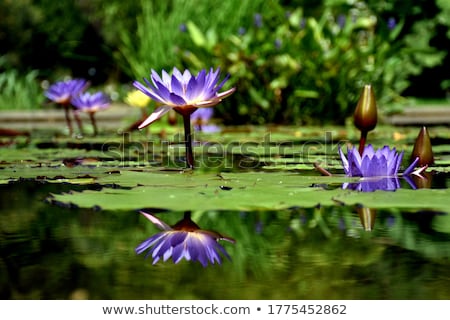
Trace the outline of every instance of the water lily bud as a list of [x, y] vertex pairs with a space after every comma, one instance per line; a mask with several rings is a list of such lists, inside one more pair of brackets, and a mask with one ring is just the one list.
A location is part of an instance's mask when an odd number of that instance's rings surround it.
[[370, 131], [374, 129], [377, 123], [377, 109], [375, 96], [371, 85], [365, 85], [362, 92], [357, 104], [354, 114], [354, 123], [357, 128], [362, 132], [366, 132]]
[[411, 159], [419, 158], [417, 165], [421, 167], [427, 165], [432, 165], [434, 162], [434, 157], [432, 149], [431, 141], [426, 127], [422, 127], [416, 139], [414, 147], [411, 155]]

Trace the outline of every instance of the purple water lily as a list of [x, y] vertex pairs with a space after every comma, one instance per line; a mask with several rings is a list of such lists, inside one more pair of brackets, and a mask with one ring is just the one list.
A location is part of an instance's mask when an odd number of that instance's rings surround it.
[[61, 104], [69, 104], [72, 98], [82, 92], [87, 88], [88, 84], [87, 80], [81, 79], [72, 79], [70, 80], [57, 82], [51, 85], [45, 93], [45, 96], [56, 103]]
[[[398, 153], [395, 148], [391, 149], [387, 146], [384, 147], [375, 151], [373, 147], [370, 144], [364, 148], [362, 155], [361, 155], [356, 147], [348, 149], [347, 158], [339, 146], [339, 152], [344, 169], [345, 174], [350, 177], [393, 177], [398, 175], [404, 152]], [[413, 162], [403, 173], [403, 175], [408, 175], [412, 173], [418, 161], [417, 157]]]
[[100, 110], [105, 109], [109, 107], [111, 103], [110, 99], [105, 93], [101, 92], [92, 93], [86, 92], [72, 98], [71, 102], [77, 109], [77, 110], [89, 113], [94, 113]]
[[161, 77], [153, 70], [151, 70], [151, 81], [145, 78], [144, 79], [146, 86], [137, 81], [132, 82], [135, 87], [154, 100], [162, 104], [146, 119], [137, 128], [142, 129], [161, 117], [172, 109], [183, 116], [186, 150], [186, 161], [188, 168], [194, 168], [194, 161], [192, 147], [191, 127], [190, 118], [191, 114], [199, 108], [213, 107], [234, 92], [235, 87], [220, 93], [219, 92], [230, 76], [226, 76], [219, 84], [220, 68], [215, 69], [211, 68], [209, 72], [202, 70], [194, 77], [189, 70], [185, 70], [182, 74], [177, 68], [173, 68], [172, 75], [163, 70]]
[[95, 113], [100, 110], [106, 109], [110, 106], [111, 102], [109, 98], [105, 93], [101, 92], [97, 92], [93, 94], [86, 92], [72, 98], [71, 102], [74, 107], [76, 107], [77, 111], [81, 111], [89, 114], [90, 119], [94, 130], [94, 136], [98, 134], [98, 130], [95, 118]]
[[135, 80], [133, 85], [149, 97], [163, 105], [157, 108], [139, 127], [141, 129], [149, 125], [156, 120], [172, 109], [182, 114], [187, 112], [190, 114], [198, 108], [211, 107], [216, 105], [235, 91], [235, 87], [220, 93], [218, 93], [230, 76], [226, 76], [219, 84], [220, 68], [215, 69], [211, 68], [209, 73], [204, 70], [199, 72], [197, 76], [193, 76], [188, 69], [182, 73], [176, 68], [174, 68], [171, 76], [163, 69], [161, 78], [154, 70], [151, 70], [151, 81], [144, 78], [147, 87]]
[[160, 260], [166, 261], [171, 257], [175, 264], [184, 259], [188, 261], [199, 261], [203, 267], [208, 266], [208, 263], [215, 264], [213, 263], [221, 264], [222, 260], [220, 253], [229, 259], [230, 258], [227, 252], [218, 242], [218, 240], [225, 240], [234, 243], [235, 239], [225, 237], [214, 231], [204, 230], [200, 229], [190, 218], [190, 213], [185, 214], [184, 218], [173, 226], [169, 226], [163, 221], [148, 213], [141, 211], [141, 214], [163, 231], [152, 236], [137, 246], [135, 250], [138, 255], [149, 249], [146, 257], [151, 255], [153, 259], [153, 264], [155, 264]]
[[[56, 103], [63, 106], [65, 113], [65, 117], [67, 126], [69, 130], [69, 134], [72, 135], [73, 132], [71, 119], [70, 116], [70, 112], [72, 108], [70, 105], [72, 98], [76, 96], [85, 90], [89, 85], [87, 81], [83, 79], [73, 79], [65, 81], [60, 81], [53, 84], [46, 90], [44, 94], [47, 98]], [[80, 130], [82, 132], [82, 127], [81, 120], [76, 113], [74, 116]]]

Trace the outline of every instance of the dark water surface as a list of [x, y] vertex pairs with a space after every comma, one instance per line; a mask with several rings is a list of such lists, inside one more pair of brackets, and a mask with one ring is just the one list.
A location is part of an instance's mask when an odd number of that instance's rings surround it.
[[[99, 187], [24, 181], [0, 185], [0, 299], [260, 299], [450, 299], [450, 224], [448, 213], [427, 211], [402, 211], [394, 209], [362, 212], [360, 208], [340, 206], [307, 209], [297, 208], [279, 211], [245, 212], [192, 212], [192, 218], [205, 229], [211, 229], [235, 238], [237, 244], [221, 243], [232, 258], [220, 264], [204, 268], [198, 263], [181, 262], [175, 265], [170, 261], [153, 265], [151, 259], [135, 253], [134, 247], [159, 230], [135, 211], [107, 212], [60, 206], [45, 201], [50, 194]], [[155, 214], [169, 224], [182, 218], [183, 212], [161, 212]]]

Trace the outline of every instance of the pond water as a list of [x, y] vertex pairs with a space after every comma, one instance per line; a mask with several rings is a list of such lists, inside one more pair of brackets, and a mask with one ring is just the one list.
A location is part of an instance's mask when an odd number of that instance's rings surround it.
[[[229, 147], [225, 165], [211, 166], [215, 158], [208, 157], [196, 172], [183, 172], [177, 165], [177, 157], [162, 146], [149, 155], [143, 144], [134, 144], [125, 151], [112, 142], [105, 148], [101, 137], [88, 143], [93, 148], [76, 148], [65, 140], [43, 139], [32, 145], [20, 144], [0, 149], [0, 298], [5, 299], [450, 299], [450, 220], [447, 207], [449, 177], [447, 167], [446, 130], [443, 143], [435, 146], [436, 164], [427, 180], [414, 181], [415, 190], [401, 178], [399, 190], [392, 191], [360, 192], [341, 188], [345, 182], [333, 146], [328, 153], [318, 147], [308, 149], [313, 160], [330, 156], [327, 166], [337, 177], [321, 177], [297, 148], [312, 140], [310, 136], [285, 147], [282, 155], [268, 152], [273, 144], [255, 144], [251, 133], [244, 133], [232, 141], [251, 141], [244, 150], [241, 142]], [[181, 261], [175, 265], [172, 260], [152, 264], [152, 258], [135, 252], [137, 246], [160, 230], [138, 212], [143, 208], [171, 226], [188, 212], [201, 229], [212, 230], [235, 239], [235, 243], [219, 241], [231, 258], [222, 257], [222, 263], [204, 267], [198, 262]], [[197, 159], [205, 159], [202, 155], [217, 156], [217, 142], [216, 149], [202, 150]], [[408, 149], [412, 140], [403, 141], [390, 142]], [[289, 138], [284, 134], [277, 138], [278, 147]], [[386, 140], [382, 132], [374, 141]], [[243, 158], [247, 166], [238, 167]]]

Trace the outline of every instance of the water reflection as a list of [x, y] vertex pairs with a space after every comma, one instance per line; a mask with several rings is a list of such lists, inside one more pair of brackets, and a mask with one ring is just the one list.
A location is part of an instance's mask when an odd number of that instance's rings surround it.
[[361, 223], [365, 231], [372, 231], [374, 227], [375, 223], [376, 213], [376, 209], [369, 208], [365, 207], [357, 207], [357, 209], [356, 210], [360, 218]]
[[[67, 192], [71, 189], [87, 187], [29, 181], [0, 185], [0, 299], [68, 299], [79, 297], [94, 299], [326, 299], [450, 299], [450, 279], [448, 275], [450, 264], [450, 215], [415, 209], [378, 208], [375, 215], [362, 215], [372, 232], [365, 231], [355, 206], [319, 206], [312, 208], [297, 207], [287, 210], [262, 211], [192, 212], [192, 220], [202, 228], [227, 232], [237, 240], [235, 246], [219, 241], [232, 258], [232, 263], [225, 261], [218, 267], [203, 268], [199, 262], [173, 264], [170, 257], [164, 264], [162, 256], [155, 267], [141, 255], [136, 255], [134, 249], [139, 243], [160, 231], [133, 211], [93, 211], [80, 208], [54, 206], [42, 201], [48, 193]], [[171, 226], [183, 217], [183, 213], [170, 211], [155, 215]], [[434, 180], [447, 179], [447, 175], [435, 175]], [[217, 252], [226, 260], [222, 252]]]
[[420, 189], [425, 188], [423, 189], [428, 189], [432, 188], [433, 176], [434, 175], [430, 172], [423, 172], [419, 175], [412, 175], [411, 177], [407, 177], [416, 188]]
[[214, 231], [208, 230], [202, 230], [196, 223], [191, 220], [191, 215], [190, 211], [185, 213], [183, 218], [174, 225], [170, 226], [152, 214], [141, 211], [141, 214], [163, 231], [152, 236], [137, 246], [135, 250], [138, 255], [149, 249], [146, 257], [151, 255], [153, 259], [153, 264], [155, 264], [160, 260], [166, 261], [171, 257], [175, 264], [179, 262], [184, 258], [188, 261], [199, 261], [205, 267], [216, 262], [221, 265], [222, 260], [220, 254], [221, 253], [230, 260], [230, 257], [224, 248], [218, 242], [218, 240], [223, 240], [235, 243], [234, 239], [222, 235]]
[[342, 186], [343, 189], [347, 189], [352, 190], [366, 192], [372, 192], [378, 190], [393, 191], [401, 187], [400, 182], [398, 177], [383, 177], [381, 178], [377, 177], [372, 178], [362, 178], [359, 182], [344, 183]]
[[[371, 177], [361, 178], [360, 181], [343, 183], [341, 188], [344, 189], [365, 192], [372, 192], [377, 190], [388, 191], [394, 191], [405, 186], [414, 190], [419, 189], [438, 189], [447, 188], [446, 179], [446, 175], [435, 173], [437, 172], [430, 172], [424, 171], [419, 174], [406, 175], [399, 177], [395, 176], [383, 177]], [[403, 180], [406, 183], [402, 183]]]

